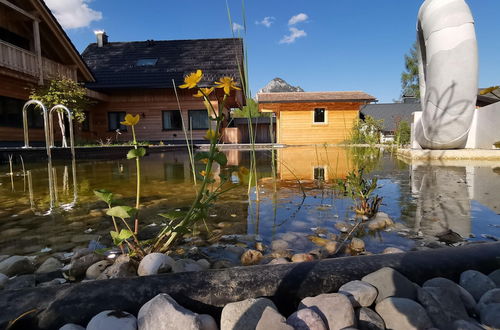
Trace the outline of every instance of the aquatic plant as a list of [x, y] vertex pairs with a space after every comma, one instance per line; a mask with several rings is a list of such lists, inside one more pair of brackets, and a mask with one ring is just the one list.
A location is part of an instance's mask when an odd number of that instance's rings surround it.
[[364, 171], [363, 168], [349, 172], [346, 179], [339, 179], [337, 182], [337, 188], [345, 195], [351, 198], [355, 201], [354, 210], [357, 214], [370, 217], [377, 213], [379, 208], [382, 203], [383, 198], [373, 194], [377, 186], [377, 178], [367, 179], [364, 176]]

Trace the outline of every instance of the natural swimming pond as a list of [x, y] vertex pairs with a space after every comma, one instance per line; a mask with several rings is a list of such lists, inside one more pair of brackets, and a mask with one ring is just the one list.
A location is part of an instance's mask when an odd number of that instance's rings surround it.
[[[406, 164], [389, 152], [378, 149], [314, 146], [275, 149], [274, 176], [271, 150], [257, 150], [258, 186], [249, 188], [242, 184], [221, 197], [204, 222], [200, 222], [182, 243], [182, 247], [197, 246], [209, 257], [232, 258], [229, 252], [259, 244], [269, 253], [279, 246], [292, 253], [309, 252], [324, 244], [324, 240], [342, 241], [341, 233], [351, 230], [355, 221], [351, 200], [333, 189], [333, 183], [355, 169], [364, 167], [366, 176], [378, 178], [377, 194], [384, 198], [380, 211], [387, 213], [396, 225], [380, 230], [356, 230], [356, 236], [362, 238], [369, 253], [379, 253], [389, 246], [406, 250], [437, 246], [439, 240], [451, 243], [462, 244], [460, 237], [467, 241], [491, 241], [500, 237], [500, 164], [493, 162], [472, 163], [468, 162]], [[105, 215], [105, 204], [97, 200], [92, 190], [104, 188], [112, 191], [129, 205], [134, 205], [135, 183], [135, 161], [121, 159], [105, 161], [80, 160], [75, 163], [77, 190], [73, 189], [72, 162], [55, 161], [52, 169], [55, 185], [52, 211], [46, 162], [25, 164], [25, 169], [30, 175], [23, 175], [21, 164], [14, 164], [14, 176], [8, 175], [9, 165], [0, 165], [0, 255], [45, 255], [70, 251], [77, 247], [97, 246], [112, 247], [109, 231], [113, 228], [111, 219]], [[165, 222], [157, 213], [180, 210], [188, 208], [195, 194], [187, 152], [174, 151], [145, 156], [142, 165], [142, 206], [139, 217], [144, 230], [143, 236], [154, 235]], [[250, 151], [226, 150], [229, 165], [250, 167]], [[238, 176], [231, 178], [237, 185]], [[205, 165], [200, 164], [199, 172]]]

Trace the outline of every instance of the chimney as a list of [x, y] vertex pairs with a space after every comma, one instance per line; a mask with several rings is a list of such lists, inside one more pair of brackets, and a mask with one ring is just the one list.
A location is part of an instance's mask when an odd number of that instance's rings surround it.
[[105, 31], [103, 30], [98, 30], [94, 31], [94, 33], [96, 35], [97, 41], [97, 45], [98, 47], [102, 47], [108, 43], [108, 37]]

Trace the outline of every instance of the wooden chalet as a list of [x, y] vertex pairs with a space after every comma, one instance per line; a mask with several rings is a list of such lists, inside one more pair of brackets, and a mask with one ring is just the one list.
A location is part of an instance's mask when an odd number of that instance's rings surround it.
[[359, 118], [360, 106], [376, 101], [375, 97], [359, 91], [351, 92], [295, 92], [273, 93], [261, 93], [257, 94], [260, 112], [274, 112], [276, 116], [276, 129], [277, 143], [293, 145], [331, 144], [343, 142], [350, 138], [355, 120]]
[[[233, 77], [240, 87], [242, 74], [239, 69], [243, 67], [243, 45], [241, 39], [216, 39], [144, 41], [130, 42], [108, 42], [106, 35], [101, 33], [98, 37], [97, 43], [90, 44], [81, 55], [95, 77], [95, 81], [86, 84], [87, 88], [106, 95], [106, 99], [95, 105], [87, 114], [87, 121], [80, 138], [88, 141], [109, 140], [114, 142], [132, 140], [131, 131], [127, 127], [120, 124], [126, 113], [139, 114], [141, 118], [139, 123], [135, 128], [138, 139], [143, 141], [171, 143], [183, 143], [186, 137], [182, 129], [183, 123], [194, 141], [203, 141], [203, 137], [212, 123], [209, 119], [202, 99], [193, 97], [194, 90], [177, 89], [180, 105], [180, 110], [175, 93], [174, 87], [183, 84], [184, 76], [199, 69], [203, 71], [204, 76], [199, 85], [203, 87], [215, 86], [213, 82], [224, 76]], [[228, 118], [230, 108], [239, 107], [245, 104], [245, 98], [242, 91], [233, 92], [227, 101], [225, 110]], [[222, 89], [216, 89], [215, 93], [220, 99], [223, 94]], [[212, 105], [217, 109], [218, 105], [215, 96]]]
[[[64, 31], [42, 0], [0, 0], [0, 142], [4, 145], [19, 143], [23, 140], [22, 117], [22, 107], [27, 100], [32, 88], [45, 83], [55, 77], [64, 77], [83, 82], [90, 82], [94, 80], [91, 72]], [[28, 117], [31, 141], [44, 141], [42, 116], [33, 110]]]

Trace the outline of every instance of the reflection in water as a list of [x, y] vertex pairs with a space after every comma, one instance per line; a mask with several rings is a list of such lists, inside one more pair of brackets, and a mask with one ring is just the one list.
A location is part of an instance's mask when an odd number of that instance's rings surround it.
[[[204, 238], [229, 234], [259, 234], [267, 246], [287, 233], [304, 237], [312, 233], [312, 228], [324, 230], [328, 234], [338, 234], [335, 224], [339, 222], [349, 223], [353, 215], [350, 200], [336, 194], [332, 187], [332, 182], [347, 175], [349, 171], [362, 167], [368, 175], [378, 177], [380, 187], [376, 193], [385, 198], [381, 211], [388, 213], [397, 223], [395, 230], [376, 233], [365, 233], [364, 238], [368, 251], [379, 252], [389, 245], [409, 249], [415, 245], [415, 241], [398, 234], [402, 229], [414, 235], [420, 231], [429, 237], [448, 228], [467, 238], [473, 232], [479, 239], [482, 233], [500, 236], [500, 224], [498, 192], [500, 188], [500, 177], [491, 166], [468, 166], [456, 165], [449, 167], [429, 165], [409, 167], [381, 150], [366, 148], [346, 149], [326, 146], [275, 149], [275, 163], [272, 150], [257, 151], [258, 185], [247, 195], [247, 186], [241, 186], [222, 196], [204, 223], [196, 228]], [[86, 246], [90, 240], [98, 240], [103, 244], [110, 244], [109, 231], [112, 225], [103, 212], [104, 205], [97, 201], [93, 193], [93, 189], [106, 189], [111, 191], [126, 204], [133, 205], [135, 190], [135, 162], [123, 159], [110, 161], [55, 162], [52, 167], [42, 164], [26, 164], [25, 175], [20, 179], [20, 169], [14, 169], [14, 192], [11, 188], [11, 176], [0, 175], [0, 229], [3, 234], [0, 238], [0, 254], [36, 254], [48, 246], [54, 252], [70, 250], [77, 246]], [[143, 160], [142, 195], [144, 196], [140, 216], [148, 230], [161, 227], [163, 219], [156, 214], [189, 206], [195, 195], [188, 153], [183, 151], [149, 155]], [[251, 154], [247, 151], [227, 150], [228, 165], [249, 167]], [[291, 248], [295, 251], [309, 251], [315, 247], [311, 242], [297, 239]], [[9, 173], [8, 165], [0, 167], [0, 173]], [[43, 216], [51, 206], [54, 211], [49, 215]], [[50, 185], [48, 173], [55, 178]], [[258, 188], [260, 201], [255, 201]], [[203, 170], [204, 164], [200, 164], [198, 171]], [[206, 233], [207, 226], [211, 234]]]

